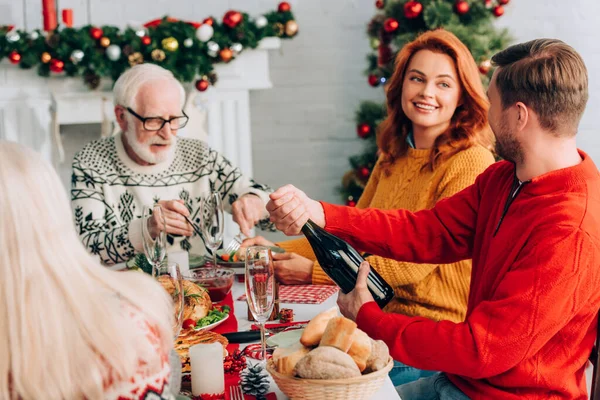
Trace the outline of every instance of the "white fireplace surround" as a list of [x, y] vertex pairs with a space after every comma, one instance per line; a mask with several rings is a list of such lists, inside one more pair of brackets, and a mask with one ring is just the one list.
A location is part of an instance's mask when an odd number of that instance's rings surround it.
[[[38, 76], [35, 69], [23, 70], [4, 61], [0, 65], [0, 139], [18, 142], [35, 149], [56, 166], [72, 161], [63, 158], [60, 130], [61, 126], [73, 124], [103, 124], [103, 131], [114, 131], [114, 118], [111, 88], [112, 82], [105, 78], [98, 90], [90, 91], [79, 77], [71, 78], [64, 76], [45, 78]], [[184, 85], [188, 94], [186, 108], [191, 121], [178, 135], [206, 140], [210, 146], [223, 154], [249, 176], [253, 173], [249, 94], [251, 90], [267, 89], [272, 87], [269, 74], [268, 50], [280, 49], [280, 38], [264, 38], [256, 49], [246, 50], [230, 63], [214, 65], [219, 81], [204, 92], [199, 92], [190, 84]], [[239, 231], [237, 226], [229, 219], [226, 224], [225, 242]]]

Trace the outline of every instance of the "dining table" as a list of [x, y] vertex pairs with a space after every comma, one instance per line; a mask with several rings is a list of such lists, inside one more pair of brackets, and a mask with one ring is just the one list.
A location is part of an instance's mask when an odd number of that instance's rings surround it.
[[[294, 321], [306, 321], [311, 319], [321, 312], [326, 310], [336, 305], [338, 291], [336, 293], [320, 304], [307, 304], [285, 303], [280, 303], [280, 309], [285, 308], [292, 309], [294, 313]], [[251, 330], [252, 325], [257, 323], [248, 320], [248, 309], [246, 301], [237, 301], [245, 292], [244, 284], [235, 279], [232, 288], [232, 297], [234, 301], [234, 313], [238, 323], [238, 331], [244, 331]], [[389, 377], [387, 377], [384, 382], [380, 390], [372, 396], [372, 400], [396, 400], [400, 398]], [[269, 376], [271, 391], [275, 393], [278, 400], [284, 400], [288, 398], [276, 385], [271, 376]], [[243, 347], [248, 344], [242, 344]]]

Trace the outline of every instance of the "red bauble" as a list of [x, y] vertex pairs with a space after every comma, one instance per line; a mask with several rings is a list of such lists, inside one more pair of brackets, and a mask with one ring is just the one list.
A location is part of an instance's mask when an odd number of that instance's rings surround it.
[[369, 75], [368, 78], [368, 82], [371, 86], [375, 87], [379, 85], [380, 81], [379, 77], [375, 75]]
[[461, 0], [460, 0], [456, 2], [455, 6], [456, 12], [460, 15], [464, 15], [469, 12], [470, 7], [467, 1]]
[[411, 19], [417, 18], [422, 12], [423, 8], [422, 4], [417, 1], [408, 1], [404, 6], [404, 14], [406, 18]]
[[362, 123], [357, 126], [357, 133], [359, 137], [364, 139], [365, 138], [369, 136], [371, 132], [371, 128], [369, 124], [365, 123]]
[[366, 167], [360, 167], [358, 171], [358, 176], [364, 179], [365, 179], [369, 177], [371, 171]]
[[196, 81], [195, 86], [197, 90], [202, 92], [208, 89], [209, 85], [209, 84], [208, 80], [202, 79]]
[[50, 62], [49, 67], [50, 71], [54, 72], [55, 73], [59, 73], [63, 72], [64, 68], [64, 62], [60, 60], [56, 59], [52, 59]]
[[241, 13], [236, 11], [231, 10], [226, 12], [223, 18], [223, 23], [230, 28], [234, 28], [239, 25], [242, 21], [243, 17]]
[[206, 24], [212, 26], [214, 22], [213, 18], [211, 17], [207, 17], [209, 18], [204, 19], [202, 23], [202, 24]]
[[508, 4], [510, 0], [498, 0], [498, 3], [501, 5], [506, 5]]
[[346, 204], [347, 206], [354, 207], [356, 206], [356, 201], [353, 200], [352, 196], [351, 196], [347, 199]]
[[504, 8], [502, 6], [498, 5], [493, 8], [493, 14], [497, 17], [499, 17], [503, 15], [504, 13]]
[[381, 9], [383, 9], [385, 6], [385, 4], [383, 0], [377, 0], [375, 3], [376, 8]]
[[281, 2], [278, 6], [278, 11], [281, 12], [289, 12], [291, 9], [291, 7], [289, 3], [287, 2]]
[[98, 40], [103, 36], [103, 30], [97, 27], [91, 27], [89, 33], [90, 35], [93, 39]]
[[21, 60], [21, 54], [16, 51], [12, 51], [9, 55], [8, 57], [11, 63], [14, 64], [18, 64]]
[[150, 37], [148, 36], [143, 36], [141, 39], [142, 44], [147, 46], [151, 44], [152, 41]]
[[391, 33], [397, 30], [399, 26], [399, 22], [395, 19], [390, 17], [391, 18], [387, 18], [384, 22], [384, 30], [389, 33]]

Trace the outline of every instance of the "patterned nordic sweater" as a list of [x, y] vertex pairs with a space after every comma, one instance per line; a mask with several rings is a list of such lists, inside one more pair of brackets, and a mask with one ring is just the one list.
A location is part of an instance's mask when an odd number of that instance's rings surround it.
[[[259, 196], [266, 205], [270, 189], [245, 176], [225, 158], [202, 141], [185, 138], [178, 138], [173, 158], [163, 163], [150, 166], [140, 166], [130, 159], [125, 151], [120, 134], [113, 137], [97, 140], [85, 146], [74, 158], [71, 185], [71, 199], [75, 222], [80, 238], [91, 253], [99, 256], [102, 262], [109, 265], [127, 260], [138, 252], [142, 252], [141, 217], [144, 204], [149, 206], [161, 200], [182, 199], [190, 212], [190, 218], [198, 225], [201, 220], [200, 202], [213, 188], [221, 193], [226, 213], [231, 211], [231, 204], [240, 197], [249, 193]], [[169, 248], [181, 249], [197, 254], [205, 254], [205, 248], [201, 238], [196, 233], [190, 238], [168, 236]], [[265, 209], [265, 219], [258, 224], [262, 229], [271, 228], [268, 219], [268, 214]]]
[[[377, 163], [357, 206], [358, 208], [403, 209], [414, 211], [431, 208], [440, 200], [456, 193], [473, 183], [476, 177], [495, 161], [492, 154], [482, 146], [475, 146], [458, 153], [432, 171], [423, 167], [429, 161], [430, 149], [408, 149], [407, 155], [398, 160], [391, 166], [387, 175]], [[370, 256], [368, 261], [394, 289], [395, 293], [394, 299], [386, 306], [386, 311], [412, 316], [423, 316], [435, 320], [448, 320], [459, 322], [463, 320], [466, 310], [471, 270], [471, 260], [466, 260], [451, 264], [418, 264], [398, 261], [378, 256]], [[302, 238], [278, 244], [288, 251], [294, 252], [315, 261], [313, 269], [313, 284], [333, 284], [320, 266], [307, 240]]]

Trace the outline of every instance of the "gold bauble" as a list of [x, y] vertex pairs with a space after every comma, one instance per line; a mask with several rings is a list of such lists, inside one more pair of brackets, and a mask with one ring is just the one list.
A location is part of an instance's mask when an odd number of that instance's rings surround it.
[[278, 22], [273, 25], [274, 32], [276, 35], [277, 36], [282, 36], [284, 32], [284, 25], [281, 23]]
[[46, 64], [47, 63], [52, 59], [51, 55], [47, 52], [43, 52], [40, 57], [42, 63]]
[[151, 52], [152, 59], [155, 61], [159, 61], [159, 62], [163, 61], [166, 57], [165, 53], [163, 50], [159, 49], [156, 49]]
[[297, 34], [299, 27], [296, 21], [292, 20], [289, 20], [285, 25], [285, 32], [287, 36], [291, 37]]
[[102, 37], [99, 41], [100, 46], [101, 46], [105, 48], [109, 46], [110, 44], [111, 43], [109, 38], [107, 37]]
[[232, 59], [233, 55], [233, 51], [228, 48], [223, 48], [219, 53], [219, 55], [222, 61], [227, 62], [228, 62]]
[[163, 39], [161, 43], [162, 44], [162, 48], [167, 51], [174, 52], [178, 50], [179, 44], [177, 40], [173, 37], [169, 37], [164, 39]]
[[136, 65], [141, 64], [144, 62], [143, 55], [139, 52], [134, 52], [128, 56], [128, 61], [130, 65], [132, 67]]

